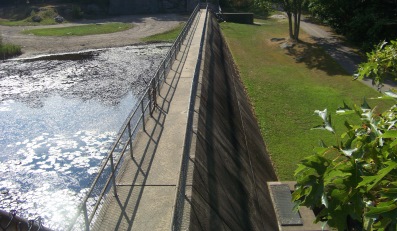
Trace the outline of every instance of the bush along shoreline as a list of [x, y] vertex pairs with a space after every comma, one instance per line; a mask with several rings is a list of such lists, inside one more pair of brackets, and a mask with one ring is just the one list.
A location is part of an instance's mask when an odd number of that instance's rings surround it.
[[2, 38], [0, 36], [0, 59], [4, 60], [10, 58], [21, 55], [22, 54], [21, 49], [22, 48], [18, 45], [10, 44], [6, 43], [8, 44], [2, 42]]

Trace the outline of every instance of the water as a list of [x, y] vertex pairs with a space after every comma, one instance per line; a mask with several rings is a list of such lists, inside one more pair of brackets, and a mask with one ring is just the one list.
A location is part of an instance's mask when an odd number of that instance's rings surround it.
[[101, 164], [123, 123], [133, 108], [140, 94], [169, 48], [167, 44], [135, 46], [88, 51], [84, 53], [42, 57], [28, 60], [12, 60], [0, 64], [0, 209], [7, 211], [17, 210], [19, 216], [29, 219], [42, 218], [45, 226], [58, 230], [65, 229], [77, 211], [77, 207], [82, 200]]

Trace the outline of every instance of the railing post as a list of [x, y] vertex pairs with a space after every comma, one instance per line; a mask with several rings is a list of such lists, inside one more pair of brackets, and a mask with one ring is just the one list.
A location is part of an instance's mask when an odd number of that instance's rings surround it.
[[131, 159], [133, 158], [133, 154], [132, 143], [132, 139], [131, 124], [131, 120], [129, 120], [128, 123], [128, 131], [129, 137], [130, 149], [130, 153]]
[[158, 71], [156, 75], [157, 81], [157, 85], [156, 83], [157, 87], [157, 92], [160, 97], [160, 79], [159, 75], [160, 75]]
[[152, 93], [153, 101], [153, 112], [157, 106], [157, 92], [156, 79], [153, 79], [152, 84], [152, 89], [153, 93], [152, 91], [153, 95]]
[[[166, 69], [166, 64], [165, 64], [167, 57], [165, 60], [164, 58], [163, 65], [163, 77], [165, 83], [166, 81], [166, 72], [165, 67]], [[168, 55], [167, 56], [168, 58]]]
[[153, 117], [152, 112], [152, 103], [154, 99], [152, 98], [154, 98], [153, 95], [154, 91], [153, 86], [153, 79], [152, 79], [149, 84], [148, 96], [149, 100], [149, 113], [151, 117]]
[[145, 100], [142, 100], [141, 103], [142, 117], [143, 130], [146, 131], [145, 126], [145, 115], [143, 101]]
[[113, 156], [113, 152], [110, 157], [111, 165], [112, 176], [113, 192], [115, 197], [117, 197], [117, 190], [116, 186], [115, 173], [116, 171], [115, 170]]
[[83, 204], [84, 222], [85, 220], [85, 231], [89, 231], [90, 230], [90, 226], [88, 216], [87, 205], [85, 201]]

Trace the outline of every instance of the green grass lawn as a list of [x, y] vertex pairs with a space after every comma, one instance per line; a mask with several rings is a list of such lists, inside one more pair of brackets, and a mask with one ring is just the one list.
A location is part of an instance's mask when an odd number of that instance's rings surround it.
[[186, 23], [180, 23], [179, 25], [171, 30], [161, 33], [146, 37], [141, 40], [144, 42], [172, 42], [176, 39], [183, 28], [185, 24]]
[[28, 34], [33, 34], [39, 36], [79, 36], [99, 34], [104, 34], [117, 32], [126, 30], [131, 29], [134, 25], [127, 23], [106, 23], [102, 24], [94, 24], [79, 26], [56, 28], [35, 29], [23, 31], [23, 33]]
[[30, 21], [31, 20], [17, 20], [19, 21], [13, 20], [15, 21], [11, 20], [0, 19], [0, 25], [9, 26], [30, 26], [47, 25], [52, 25], [59, 24], [52, 19], [46, 19], [48, 18], [44, 19], [39, 23]]
[[[303, 41], [302, 45], [297, 46], [289, 53], [279, 47], [279, 42], [271, 42], [270, 38], [286, 38], [288, 34], [288, 26], [287, 21], [268, 20], [257, 20], [261, 24], [253, 25], [248, 25], [229, 23], [222, 23], [221, 26], [231, 52], [240, 72], [242, 80], [252, 103], [268, 150], [280, 180], [293, 180], [293, 174], [298, 162], [306, 156], [313, 153], [313, 147], [318, 145], [320, 139], [324, 140], [327, 145], [335, 144], [336, 138], [345, 131], [343, 123], [345, 119], [358, 124], [357, 116], [338, 116], [334, 114], [338, 107], [343, 105], [343, 101], [350, 105], [361, 104], [364, 98], [379, 97], [379, 93], [358, 81], [352, 81], [352, 77], [346, 74], [338, 64], [320, 48], [311, 42], [307, 35], [302, 31], [301, 37]], [[328, 132], [320, 130], [310, 130], [314, 126], [322, 124], [322, 120], [314, 114], [314, 110], [322, 110], [326, 108], [331, 114], [337, 135], [335, 136]], [[371, 106], [377, 105], [380, 112], [392, 105], [393, 101], [367, 100]], [[294, 59], [300, 56], [304, 57], [302, 61], [298, 62]]]

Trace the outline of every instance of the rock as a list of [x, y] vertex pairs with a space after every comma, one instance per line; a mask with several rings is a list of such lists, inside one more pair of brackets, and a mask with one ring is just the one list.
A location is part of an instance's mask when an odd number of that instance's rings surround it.
[[34, 22], [41, 22], [42, 20], [42, 18], [40, 16], [36, 15], [34, 16], [30, 19]]
[[286, 39], [284, 38], [271, 38], [271, 41], [274, 42], [284, 41]]
[[280, 48], [285, 49], [293, 48], [295, 44], [286, 42], [284, 44], [283, 42], [280, 46]]
[[53, 19], [58, 23], [61, 23], [65, 21], [65, 20], [62, 16], [58, 15]]

